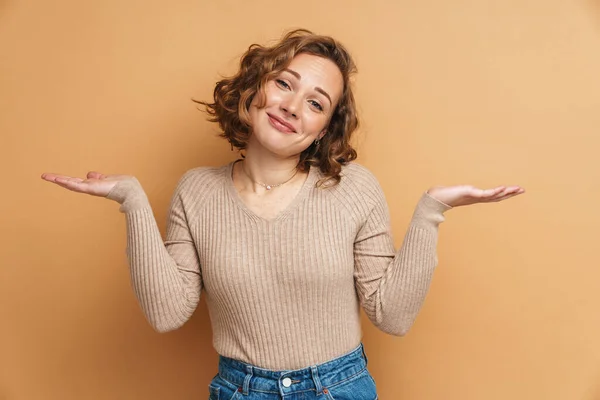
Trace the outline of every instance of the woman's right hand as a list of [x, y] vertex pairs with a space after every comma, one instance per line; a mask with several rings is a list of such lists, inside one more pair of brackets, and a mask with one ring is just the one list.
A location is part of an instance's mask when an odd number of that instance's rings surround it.
[[46, 173], [42, 174], [41, 178], [49, 182], [55, 183], [57, 185], [75, 192], [88, 194], [93, 196], [106, 197], [110, 192], [119, 182], [131, 179], [134, 179], [133, 176], [125, 175], [107, 175], [96, 172], [89, 172], [86, 179], [50, 173]]

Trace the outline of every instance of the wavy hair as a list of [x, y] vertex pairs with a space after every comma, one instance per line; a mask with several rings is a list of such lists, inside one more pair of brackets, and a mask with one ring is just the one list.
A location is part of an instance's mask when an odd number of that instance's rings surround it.
[[342, 166], [356, 159], [357, 153], [350, 143], [352, 133], [357, 129], [359, 124], [354, 97], [350, 83], [350, 78], [357, 70], [354, 61], [344, 46], [329, 36], [317, 35], [306, 29], [298, 29], [285, 34], [279, 42], [271, 46], [252, 44], [241, 58], [240, 68], [234, 76], [220, 80], [213, 91], [214, 103], [192, 100], [203, 105], [209, 115], [209, 121], [217, 122], [222, 131], [220, 136], [228, 140], [231, 145], [241, 150], [246, 148], [251, 132], [249, 109], [254, 96], [260, 92], [262, 101], [260, 107], [264, 106], [266, 84], [284, 70], [296, 55], [306, 53], [328, 59], [335, 63], [341, 72], [344, 86], [340, 99], [332, 115], [324, 137], [313, 143], [301, 153], [298, 168], [306, 172], [310, 166], [317, 166], [325, 177], [320, 184], [333, 179], [334, 184], [339, 183]]

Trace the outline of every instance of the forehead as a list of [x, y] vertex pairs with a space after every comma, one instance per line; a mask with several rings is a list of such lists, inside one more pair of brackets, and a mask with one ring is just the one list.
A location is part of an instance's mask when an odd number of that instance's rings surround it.
[[319, 87], [331, 94], [333, 102], [337, 102], [343, 90], [343, 79], [341, 71], [334, 62], [326, 58], [306, 53], [302, 53], [294, 57], [287, 68], [300, 74], [301, 78], [301, 82], [315, 87]]

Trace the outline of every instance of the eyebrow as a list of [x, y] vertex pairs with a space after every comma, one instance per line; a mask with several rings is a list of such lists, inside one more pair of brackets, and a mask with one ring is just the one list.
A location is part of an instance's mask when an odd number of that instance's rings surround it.
[[[315, 87], [315, 90], [323, 95], [329, 100], [330, 104], [334, 104], [333, 103], [330, 96], [329, 95], [326, 91], [319, 87]], [[283, 70], [287, 72], [288, 72], [295, 76], [298, 80], [301, 80], [302, 79], [300, 74], [297, 72], [288, 68], [287, 68]]]

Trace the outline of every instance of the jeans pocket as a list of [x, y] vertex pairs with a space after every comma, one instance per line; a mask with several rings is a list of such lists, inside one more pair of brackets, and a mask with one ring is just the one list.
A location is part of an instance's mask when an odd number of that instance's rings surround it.
[[326, 399], [329, 400], [377, 400], [377, 392], [375, 383], [369, 372], [365, 369], [363, 372], [348, 380], [327, 388]]
[[209, 386], [209, 400], [219, 400], [220, 394], [220, 387], [216, 386], [211, 383]]
[[230, 382], [223, 379], [218, 375], [209, 383], [209, 400], [233, 400], [237, 399], [241, 397], [240, 389]]

